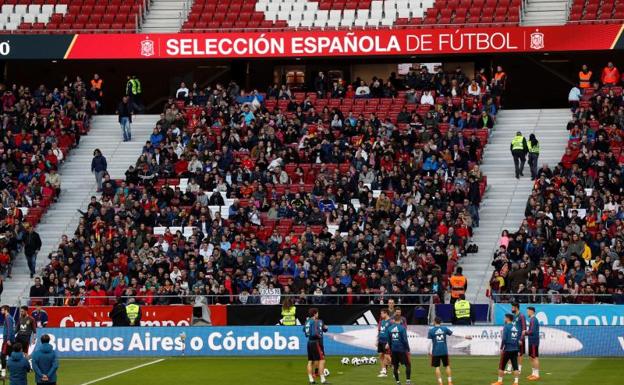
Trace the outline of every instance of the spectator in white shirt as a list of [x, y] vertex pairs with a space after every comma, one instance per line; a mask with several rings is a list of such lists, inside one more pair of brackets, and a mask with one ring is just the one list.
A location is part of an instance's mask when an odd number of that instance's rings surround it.
[[573, 113], [574, 113], [579, 106], [579, 104], [581, 97], [581, 90], [576, 86], [578, 85], [574, 85], [569, 92], [568, 99], [570, 107]]
[[180, 86], [176, 92], [176, 98], [179, 99], [185, 99], [188, 97], [189, 91], [184, 82], [181, 82]]
[[359, 87], [357, 87], [355, 94], [356, 94], [356, 98], [368, 98], [370, 95], [370, 89], [367, 84], [363, 81], [360, 81], [360, 83]]
[[433, 96], [431, 93], [431, 91], [424, 91], [422, 96], [421, 97], [420, 104], [425, 105], [434, 105], [435, 103]]

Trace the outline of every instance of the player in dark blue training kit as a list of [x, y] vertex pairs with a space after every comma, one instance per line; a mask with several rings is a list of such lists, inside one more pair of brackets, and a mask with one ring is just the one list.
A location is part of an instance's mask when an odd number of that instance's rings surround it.
[[499, 363], [498, 378], [496, 382], [492, 383], [492, 385], [503, 385], [503, 379], [505, 366], [510, 360], [513, 369], [514, 377], [514, 384], [518, 384], [519, 377], [518, 362], [519, 340], [522, 333], [517, 327], [514, 321], [514, 314], [505, 314], [505, 324], [502, 331], [501, 352], [501, 358]]
[[[444, 326], [441, 326], [441, 318], [436, 317], [434, 321], [434, 327], [431, 328], [428, 333], [428, 337], [431, 341], [431, 366], [435, 368], [435, 373], [439, 384], [443, 384], [440, 368], [441, 364], [445, 366], [447, 375], [448, 385], [452, 385], [452, 373], [448, 354], [447, 337], [453, 334], [451, 330]], [[466, 336], [465, 339], [473, 339], [469, 336]]]
[[321, 383], [327, 384], [324, 371], [325, 367], [325, 359], [324, 350], [322, 342], [323, 334], [327, 329], [322, 320], [319, 319], [318, 309], [312, 307], [309, 311], [309, 316], [304, 326], [304, 332], [308, 340], [307, 347], [308, 359], [307, 372], [309, 377], [309, 381], [311, 384], [315, 384], [314, 375], [314, 370], [316, 365], [318, 365], [318, 372], [321, 379]]
[[389, 316], [389, 312], [387, 308], [385, 308], [380, 311], [380, 319], [378, 323], [377, 350], [379, 354], [380, 365], [381, 367], [378, 377], [387, 377], [387, 368], [389, 364], [391, 356], [388, 347], [387, 333], [386, 332], [388, 327], [392, 325], [392, 321]]
[[[519, 303], [515, 302], [511, 304], [511, 310], [514, 317], [513, 321], [515, 324], [517, 329], [522, 332], [519, 340], [518, 361], [518, 371], [521, 372], [522, 371], [523, 357], [526, 353], [525, 332], [527, 328], [527, 324], [525, 316], [521, 312]], [[507, 365], [506, 369], [506, 373], [511, 373], [512, 369], [510, 365]]]
[[406, 368], [406, 384], [411, 384], [411, 367], [410, 350], [406, 327], [402, 323], [401, 314], [395, 314], [394, 323], [389, 326], [386, 332], [387, 334], [388, 343], [391, 353], [394, 377], [398, 385], [400, 385], [399, 374], [399, 367], [402, 363]]
[[539, 322], [535, 315], [535, 307], [528, 307], [527, 311], [529, 318], [528, 327], [526, 334], [528, 337], [528, 354], [531, 360], [532, 370], [532, 374], [526, 378], [530, 381], [536, 381], [540, 379], [539, 354], [540, 331], [540, 327]]

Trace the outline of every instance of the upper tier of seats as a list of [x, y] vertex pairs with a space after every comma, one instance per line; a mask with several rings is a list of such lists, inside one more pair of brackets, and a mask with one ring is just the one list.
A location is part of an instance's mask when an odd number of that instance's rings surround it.
[[576, 24], [599, 23], [607, 23], [622, 22], [624, 19], [624, 0], [574, 0], [569, 15], [569, 23]]
[[137, 28], [138, 18], [144, 7], [143, 0], [6, 0], [0, 0], [1, 9], [0, 16], [0, 31], [7, 33], [90, 33], [135, 32]]
[[[458, 26], [507, 26], [520, 25], [522, 0], [322, 0], [318, 1], [302, 0], [259, 0], [248, 2], [241, 0], [195, 0], [186, 21], [182, 27], [182, 31], [253, 31], [295, 29], [376, 28], [405, 28]], [[141, 15], [145, 13], [145, 1], [139, 0], [0, 0], [0, 31], [7, 33], [94, 33], [135, 32], [140, 28]], [[569, 23], [611, 23], [624, 21], [624, 0], [575, 0], [570, 10]]]
[[226, 29], [245, 30], [259, 30], [271, 28], [285, 29], [302, 28], [381, 28], [385, 27], [412, 28], [421, 26], [484, 25], [519, 25], [521, 0], [390, 0], [382, 1], [360, 0], [322, 0], [318, 2], [295, 0], [259, 0], [254, 3], [241, 0], [196, 0], [183, 27], [183, 31], [193, 31]]

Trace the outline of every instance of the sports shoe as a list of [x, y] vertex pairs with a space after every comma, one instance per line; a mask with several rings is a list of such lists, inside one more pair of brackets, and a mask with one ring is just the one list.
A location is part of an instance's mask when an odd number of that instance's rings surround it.
[[383, 378], [388, 376], [387, 373], [380, 372], [377, 376], [379, 378]]
[[448, 382], [448, 385], [453, 385], [453, 383], [452, 382]]
[[490, 385], [503, 385], [503, 383], [498, 381], [494, 382]]
[[6, 376], [6, 369], [1, 369], [0, 372], [0, 376], [1, 378], [5, 378]]
[[527, 377], [527, 380], [532, 381], [537, 381], [541, 378], [538, 376], [536, 376], [532, 374]]

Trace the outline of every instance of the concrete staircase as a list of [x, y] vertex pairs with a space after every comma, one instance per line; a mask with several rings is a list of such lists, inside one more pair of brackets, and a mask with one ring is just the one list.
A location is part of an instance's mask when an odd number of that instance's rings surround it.
[[[59, 171], [62, 190], [59, 201], [51, 206], [36, 229], [41, 236], [43, 245], [37, 259], [37, 270], [39, 271], [49, 263], [48, 254], [56, 248], [62, 235], [66, 234], [71, 238], [76, 230], [80, 217], [78, 209], [85, 210], [91, 196], [96, 194], [95, 178], [90, 171], [90, 166], [94, 148], [99, 148], [107, 159], [108, 171], [113, 179], [123, 177], [129, 165], [135, 163], [145, 142], [149, 137], [158, 119], [158, 115], [136, 115], [132, 127], [132, 142], [123, 142], [117, 116], [108, 115], [93, 117], [89, 134], [81, 138], [79, 147], [73, 150]], [[1, 303], [15, 305], [22, 298], [27, 298], [31, 282], [25, 256], [21, 253], [16, 258], [13, 266], [12, 279], [5, 279]]]
[[569, 0], [527, 0], [523, 9], [522, 25], [529, 26], [562, 25], [566, 24], [568, 15]]
[[524, 170], [524, 176], [519, 180], [515, 179], [514, 167], [509, 147], [512, 139], [517, 131], [521, 131], [527, 139], [532, 132], [540, 142], [539, 168], [545, 162], [552, 168], [560, 161], [566, 147], [567, 140], [566, 125], [572, 115], [568, 109], [554, 109], [538, 110], [503, 110], [498, 115], [495, 129], [484, 153], [484, 160], [481, 168], [488, 179], [488, 188], [481, 206], [480, 215], [480, 227], [475, 229], [472, 241], [479, 246], [479, 253], [471, 254], [461, 260], [461, 265], [468, 280], [467, 298], [474, 303], [488, 303], [486, 295], [493, 269], [491, 265], [493, 254], [498, 246], [498, 241], [503, 230], [516, 231], [524, 218], [524, 210], [533, 185], [530, 179], [530, 171], [527, 163]]
[[193, 0], [153, 0], [144, 19], [144, 21], [141, 27], [141, 32], [146, 33], [158, 33], [179, 32], [183, 23], [187, 19], [188, 13], [193, 3]]

